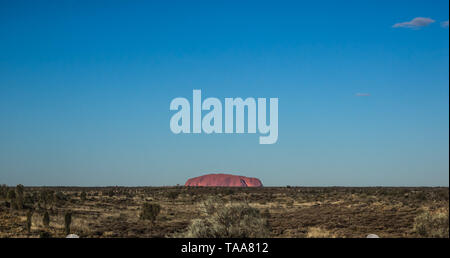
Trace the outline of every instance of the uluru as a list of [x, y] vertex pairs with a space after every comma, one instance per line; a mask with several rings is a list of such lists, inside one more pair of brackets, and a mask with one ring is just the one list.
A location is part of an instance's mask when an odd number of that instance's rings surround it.
[[191, 178], [186, 181], [185, 186], [204, 186], [235, 187], [261, 187], [263, 186], [261, 182], [258, 178], [247, 177], [243, 176], [227, 174], [208, 174], [202, 176]]

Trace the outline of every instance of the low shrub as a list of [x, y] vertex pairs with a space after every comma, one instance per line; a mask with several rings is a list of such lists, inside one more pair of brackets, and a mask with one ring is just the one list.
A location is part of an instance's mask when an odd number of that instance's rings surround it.
[[246, 203], [238, 203], [224, 206], [216, 207], [213, 209], [208, 209], [211, 211], [215, 209], [215, 212], [205, 218], [193, 220], [189, 226], [186, 232], [182, 233], [179, 237], [199, 238], [261, 238], [269, 236], [269, 228], [266, 220], [259, 210], [250, 206]]
[[159, 214], [161, 209], [161, 206], [158, 204], [149, 203], [145, 203], [144, 205], [143, 203], [142, 210], [140, 216], [141, 219], [146, 220], [150, 220], [153, 224]]
[[414, 226], [414, 230], [418, 235], [422, 237], [433, 238], [449, 238], [449, 213], [448, 209], [443, 211], [438, 211], [432, 212], [430, 211], [426, 211], [419, 215], [415, 219]]

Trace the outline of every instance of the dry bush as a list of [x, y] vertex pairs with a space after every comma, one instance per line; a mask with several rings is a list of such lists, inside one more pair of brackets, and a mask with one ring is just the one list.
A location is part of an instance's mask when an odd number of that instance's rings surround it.
[[70, 228], [71, 232], [76, 234], [80, 236], [86, 236], [90, 234], [91, 233], [91, 229], [88, 224], [88, 220], [87, 220], [83, 218], [73, 218], [71, 224]]
[[323, 228], [319, 227], [310, 227], [308, 230], [307, 234], [307, 238], [336, 238], [336, 235], [335, 235], [331, 233], [327, 230]]
[[201, 203], [201, 209], [205, 214], [209, 216], [215, 214], [219, 208], [223, 207], [225, 204], [222, 199], [219, 198], [214, 196], [211, 196]]
[[161, 206], [159, 204], [145, 203], [144, 203], [142, 207], [140, 218], [144, 220], [150, 220], [153, 224], [156, 219], [156, 218], [159, 214], [161, 210]]
[[422, 237], [437, 238], [449, 238], [449, 211], [447, 208], [446, 210], [436, 211], [437, 212], [426, 211], [419, 215], [415, 219], [414, 226], [414, 230], [418, 235]]
[[[250, 206], [246, 203], [239, 203], [237, 204], [230, 204], [226, 206], [215, 207], [215, 212], [204, 218], [193, 220], [186, 232], [177, 237], [205, 238], [248, 238], [269, 237], [269, 228], [266, 219], [260, 214], [259, 210]], [[209, 207], [210, 212], [213, 208]]]

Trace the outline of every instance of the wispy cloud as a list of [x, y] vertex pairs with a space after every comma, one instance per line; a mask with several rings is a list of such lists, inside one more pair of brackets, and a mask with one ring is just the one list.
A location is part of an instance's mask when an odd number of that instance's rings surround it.
[[449, 26], [449, 20], [441, 22], [441, 26], [444, 28], [448, 28]]
[[370, 93], [356, 93], [355, 96], [359, 97], [363, 97], [370, 96]]
[[436, 21], [430, 18], [418, 17], [417, 17], [412, 20], [407, 22], [405, 22], [397, 23], [393, 25], [393, 28], [404, 28], [417, 29], [430, 25], [430, 24], [435, 22]]

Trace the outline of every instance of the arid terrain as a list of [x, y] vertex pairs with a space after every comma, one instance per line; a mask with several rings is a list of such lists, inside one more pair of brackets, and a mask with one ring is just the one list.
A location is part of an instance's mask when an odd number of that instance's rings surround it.
[[[24, 187], [20, 185], [16, 187], [2, 186], [0, 194], [0, 237], [64, 237], [70, 232], [84, 238], [115, 237], [176, 237], [217, 236], [217, 233], [200, 233], [190, 226], [194, 220], [207, 219], [214, 213], [220, 223], [225, 223], [228, 236], [248, 237], [257, 236], [297, 238], [310, 237], [342, 237], [346, 238], [365, 237], [369, 234], [376, 234], [381, 237], [448, 237], [448, 221], [449, 191], [448, 187], [431, 188], [389, 188], [381, 187], [359, 188], [335, 187], [268, 187], [246, 188], [202, 187], [101, 187], [96, 188], [78, 187]], [[255, 233], [240, 230], [255, 222], [260, 220], [266, 231]], [[237, 204], [245, 204], [247, 209], [239, 210], [243, 215], [235, 219], [236, 210], [220, 211], [224, 207], [232, 207]], [[238, 233], [228, 232], [230, 227], [235, 227]], [[215, 222], [208, 221], [205, 225], [213, 227]], [[252, 224], [249, 228], [262, 228], [257, 224]], [[207, 210], [216, 204], [214, 212]], [[234, 220], [239, 220], [236, 225], [232, 224]]]

